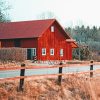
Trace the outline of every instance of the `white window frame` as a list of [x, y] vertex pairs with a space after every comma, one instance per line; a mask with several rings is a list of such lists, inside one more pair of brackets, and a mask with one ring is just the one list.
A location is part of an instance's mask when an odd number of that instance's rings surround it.
[[64, 50], [62, 49], [60, 49], [60, 56], [63, 56], [64, 54]]
[[50, 49], [50, 55], [54, 55], [54, 49], [52, 49], [54, 48]]
[[33, 56], [36, 56], [36, 48], [32, 48], [33, 50], [32, 54], [33, 52]]
[[42, 48], [42, 55], [46, 55], [46, 48]]
[[54, 26], [51, 26], [51, 32], [54, 32]]

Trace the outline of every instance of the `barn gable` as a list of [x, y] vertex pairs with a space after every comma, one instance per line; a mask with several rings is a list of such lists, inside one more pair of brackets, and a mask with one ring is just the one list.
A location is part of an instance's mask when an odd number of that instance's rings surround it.
[[[64, 39], [65, 38], [65, 41], [68, 42], [71, 44], [72, 48], [77, 48], [78, 46], [75, 40], [74, 40], [69, 36], [69, 33], [65, 32], [65, 31], [62, 26], [59, 24], [59, 22], [56, 20], [48, 27], [50, 31], [52, 26], [54, 26], [54, 28], [56, 27], [60, 31], [60, 35], [62, 35]], [[48, 29], [45, 30], [44, 33], [47, 34], [48, 32], [46, 32]], [[41, 36], [43, 35], [43, 34]], [[55, 29], [54, 29], [55, 30]], [[68, 40], [68, 41], [67, 41]]]

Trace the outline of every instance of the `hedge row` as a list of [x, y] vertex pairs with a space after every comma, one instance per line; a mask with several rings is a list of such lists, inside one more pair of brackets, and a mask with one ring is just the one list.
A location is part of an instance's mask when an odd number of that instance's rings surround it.
[[27, 49], [23, 48], [0, 48], [0, 60], [3, 61], [21, 61], [19, 62], [26, 60], [27, 58]]

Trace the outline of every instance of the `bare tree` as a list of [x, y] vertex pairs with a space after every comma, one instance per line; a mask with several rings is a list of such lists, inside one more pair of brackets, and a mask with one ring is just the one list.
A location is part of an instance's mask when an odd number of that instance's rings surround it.
[[9, 10], [11, 6], [7, 4], [7, 2], [3, 0], [0, 0], [0, 22], [6, 22], [10, 21], [8, 13], [8, 9]]

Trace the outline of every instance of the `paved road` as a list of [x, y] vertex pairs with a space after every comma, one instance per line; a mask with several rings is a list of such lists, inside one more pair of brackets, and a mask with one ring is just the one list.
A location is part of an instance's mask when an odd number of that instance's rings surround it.
[[[44, 69], [29, 69], [25, 70], [25, 75], [27, 76], [31, 75], [35, 75], [48, 74], [54, 74], [58, 73], [58, 68], [46, 68]], [[64, 73], [68, 72], [66, 73], [71, 72], [76, 72], [89, 71], [90, 70], [90, 66], [83, 66], [81, 67], [77, 66], [79, 67], [73, 66], [75, 67], [67, 67], [63, 68], [63, 73]], [[0, 71], [0, 78], [6, 78], [20, 76], [20, 70], [15, 70], [17, 71], [13, 70], [9, 70], [7, 71]], [[96, 69], [100, 69], [100, 65], [94, 65], [94, 71]]]

